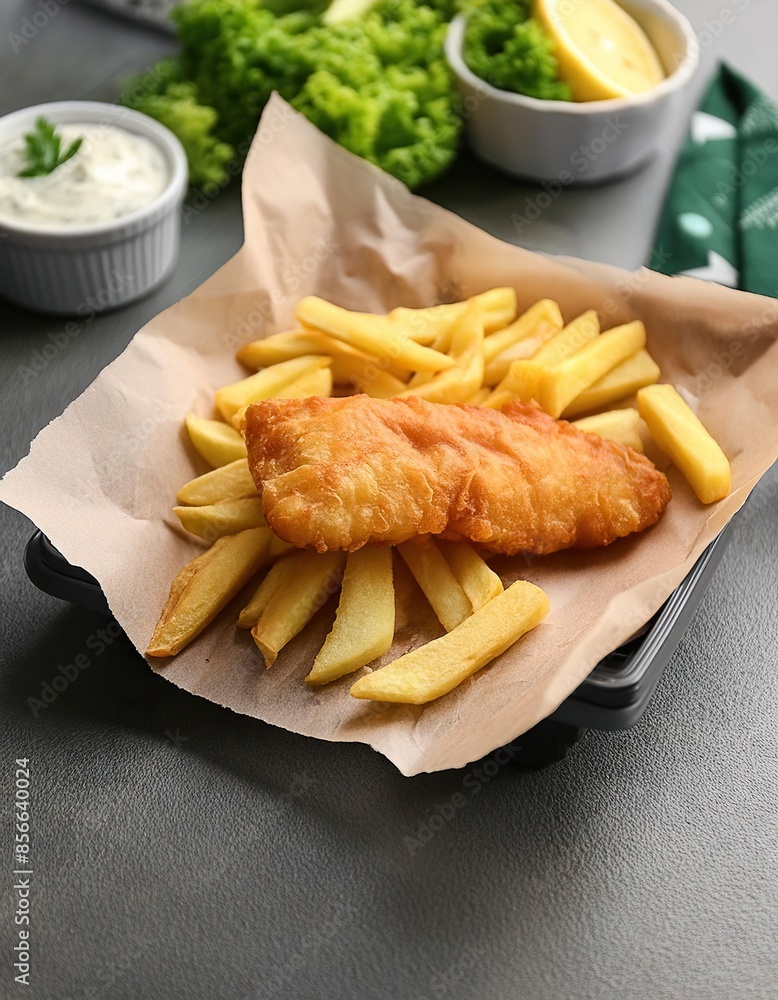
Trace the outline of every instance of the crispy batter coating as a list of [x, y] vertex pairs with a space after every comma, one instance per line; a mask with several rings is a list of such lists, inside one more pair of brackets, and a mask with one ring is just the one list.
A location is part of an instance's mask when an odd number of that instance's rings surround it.
[[668, 482], [649, 460], [626, 446], [580, 431], [565, 421], [556, 421], [533, 406], [515, 401], [498, 411], [465, 404], [451, 405], [430, 403], [416, 397], [381, 400], [361, 395], [344, 398], [271, 399], [253, 404], [247, 409], [245, 433], [251, 470], [261, 495], [266, 521], [277, 535], [297, 546], [354, 551], [366, 544], [397, 544], [426, 532], [456, 540], [468, 539], [498, 553], [548, 553], [570, 547], [597, 547], [652, 525], [659, 517], [672, 496]]

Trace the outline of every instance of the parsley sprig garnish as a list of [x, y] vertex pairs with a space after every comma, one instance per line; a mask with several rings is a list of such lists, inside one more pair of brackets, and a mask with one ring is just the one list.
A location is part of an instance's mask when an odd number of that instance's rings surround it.
[[83, 143], [83, 137], [76, 138], [62, 153], [62, 141], [53, 124], [43, 117], [38, 117], [32, 131], [24, 135], [24, 155], [27, 166], [18, 173], [18, 177], [34, 177], [48, 175], [75, 155]]

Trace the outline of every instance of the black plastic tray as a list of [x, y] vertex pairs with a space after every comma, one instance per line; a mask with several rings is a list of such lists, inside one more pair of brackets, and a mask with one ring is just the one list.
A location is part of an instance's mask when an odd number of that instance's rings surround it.
[[[568, 749], [589, 729], [611, 731], [629, 728], [641, 718], [665, 668], [696, 611], [731, 537], [732, 521], [703, 553], [691, 571], [641, 633], [603, 659], [583, 682], [550, 717], [522, 737], [517, 763], [530, 767], [545, 766], [564, 757]], [[98, 613], [110, 615], [108, 604], [96, 580], [81, 568], [72, 566], [38, 530], [28, 541], [25, 551], [25, 567], [30, 580], [43, 592]]]
[[586, 679], [553, 714], [552, 718], [570, 725], [609, 731], [625, 729], [636, 723], [643, 714], [662, 674], [698, 607], [732, 536], [733, 520], [705, 550], [689, 573], [640, 634], [604, 658]]

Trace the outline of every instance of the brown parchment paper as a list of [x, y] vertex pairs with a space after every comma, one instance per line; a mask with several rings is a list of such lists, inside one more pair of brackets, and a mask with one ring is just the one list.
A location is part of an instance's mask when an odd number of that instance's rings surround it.
[[[375, 705], [349, 698], [350, 677], [320, 690], [308, 690], [302, 680], [332, 620], [332, 601], [267, 671], [246, 632], [234, 628], [240, 598], [182, 654], [153, 668], [188, 691], [292, 731], [332, 741], [364, 741], [388, 757], [405, 774], [462, 766], [517, 737], [555, 709], [600, 659], [651, 618], [778, 455], [778, 307], [774, 301], [695, 281], [616, 269], [564, 258], [549, 259], [503, 243], [409, 192], [397, 182], [333, 144], [275, 96], [262, 118], [242, 180], [246, 243], [234, 258], [189, 296], [153, 319], [75, 402], [34, 440], [30, 453], [0, 484], [0, 499], [28, 515], [70, 561], [96, 576], [117, 619], [139, 651], [144, 651], [175, 572], [198, 551], [199, 543], [184, 534], [170, 510], [180, 485], [206, 469], [186, 440], [181, 421], [189, 410], [211, 416], [213, 390], [246, 374], [233, 358], [240, 343], [291, 327], [296, 300], [316, 293], [349, 308], [372, 311], [453, 300], [499, 285], [515, 286], [522, 308], [545, 296], [559, 300], [565, 319], [596, 306], [604, 328], [638, 317], [647, 325], [650, 351], [714, 434], [733, 463], [733, 489], [728, 499], [706, 508], [673, 469], [669, 473], [675, 497], [657, 527], [603, 550], [498, 562], [505, 579], [528, 578], [549, 593], [552, 611], [540, 627], [451, 694], [425, 707]], [[387, 660], [437, 634], [433, 623], [400, 608], [398, 639]], [[423, 607], [400, 580], [406, 608]]]

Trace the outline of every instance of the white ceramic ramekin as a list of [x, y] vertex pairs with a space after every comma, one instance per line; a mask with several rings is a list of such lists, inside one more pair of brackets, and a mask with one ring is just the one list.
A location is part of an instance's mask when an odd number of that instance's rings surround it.
[[148, 205], [113, 221], [74, 228], [51, 230], [0, 218], [0, 295], [15, 303], [40, 312], [69, 315], [80, 315], [113, 308], [139, 298], [161, 283], [175, 266], [178, 256], [181, 222], [180, 206], [187, 188], [187, 160], [181, 143], [167, 128], [144, 115], [118, 105], [90, 102], [65, 101], [48, 103], [14, 112], [0, 119], [0, 146], [30, 130], [38, 116], [43, 116], [56, 125], [80, 123], [114, 125], [150, 139], [163, 151], [169, 167], [169, 181], [164, 191]]
[[618, 0], [638, 23], [654, 45], [668, 77], [649, 91], [626, 98], [582, 103], [540, 100], [494, 88], [471, 72], [462, 56], [465, 16], [460, 14], [450, 25], [446, 40], [446, 54], [462, 92], [468, 141], [476, 154], [486, 162], [509, 173], [537, 181], [566, 185], [599, 182], [629, 173], [649, 158], [656, 150], [664, 121], [676, 96], [690, 82], [699, 62], [699, 42], [689, 21], [667, 0]]

